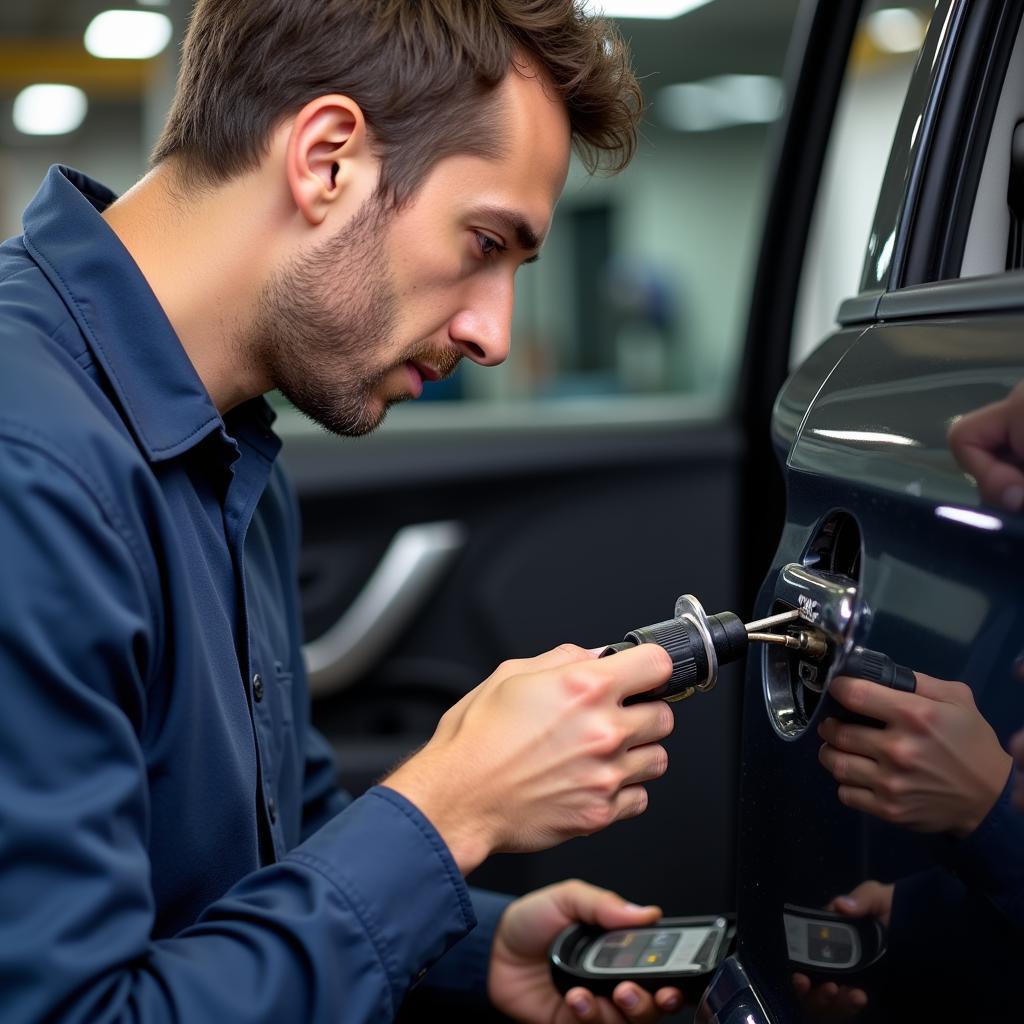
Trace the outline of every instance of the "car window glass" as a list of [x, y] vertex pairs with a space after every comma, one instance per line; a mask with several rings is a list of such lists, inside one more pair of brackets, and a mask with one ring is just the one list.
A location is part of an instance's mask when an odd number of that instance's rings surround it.
[[960, 271], [961, 277], [971, 277], [1024, 268], [1024, 138], [1024, 22], [1022, 22], [1002, 85], [979, 182]]
[[802, 274], [791, 349], [791, 364], [799, 364], [828, 334], [836, 322], [836, 312], [842, 300], [859, 293], [866, 248], [877, 269], [887, 262], [888, 239], [871, 238], [880, 189], [891, 154], [904, 145], [909, 149], [915, 118], [906, 114], [915, 107], [907, 95], [910, 79], [937, 5], [927, 0], [895, 6], [885, 0], [873, 0], [864, 7], [846, 73], [820, 184]]

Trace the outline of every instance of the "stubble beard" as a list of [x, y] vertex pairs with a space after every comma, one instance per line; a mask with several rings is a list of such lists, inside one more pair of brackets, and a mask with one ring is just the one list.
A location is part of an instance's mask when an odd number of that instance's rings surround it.
[[[292, 261], [279, 273], [261, 295], [246, 346], [275, 385], [297, 409], [329, 431], [342, 436], [364, 436], [381, 424], [391, 403], [408, 397], [406, 393], [389, 395], [383, 391], [384, 380], [398, 363], [381, 364], [381, 354], [393, 349], [399, 302], [388, 266], [385, 243], [389, 215], [377, 198], [370, 198], [339, 233], [309, 255]], [[416, 352], [404, 358], [417, 358]]]

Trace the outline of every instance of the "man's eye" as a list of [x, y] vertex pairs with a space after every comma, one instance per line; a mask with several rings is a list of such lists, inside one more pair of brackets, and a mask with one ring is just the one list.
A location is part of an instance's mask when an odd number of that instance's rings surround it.
[[481, 232], [474, 232], [482, 254], [486, 258], [490, 258], [498, 256], [506, 251], [506, 247], [501, 244], [493, 238]]

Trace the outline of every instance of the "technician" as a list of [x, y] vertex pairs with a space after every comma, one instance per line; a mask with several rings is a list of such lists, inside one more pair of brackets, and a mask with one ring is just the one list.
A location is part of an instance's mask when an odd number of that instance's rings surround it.
[[574, 646], [502, 665], [444, 716], [428, 745], [353, 803], [337, 790], [327, 745], [310, 727], [295, 584], [299, 525], [263, 393], [277, 387], [312, 419], [338, 434], [361, 435], [377, 427], [391, 403], [418, 396], [424, 381], [449, 375], [462, 358], [494, 366], [507, 356], [515, 270], [538, 255], [575, 145], [591, 167], [623, 168], [634, 150], [639, 91], [624, 46], [607, 21], [585, 18], [572, 0], [199, 0], [191, 18], [176, 96], [149, 174], [121, 199], [77, 172], [53, 167], [24, 215], [24, 234], [0, 247], [0, 680], [0, 982], [4, 1022], [381, 1022], [394, 1018], [412, 985], [475, 998], [523, 1021], [651, 1021], [680, 1002], [678, 991], [619, 986], [614, 1005], [577, 988], [562, 1001], [547, 977], [546, 947], [574, 919], [611, 927], [647, 924], [659, 913], [580, 883], [565, 883], [513, 902], [468, 890], [462, 878], [493, 852], [538, 850], [643, 812], [646, 782], [664, 773], [672, 713], [662, 701], [623, 708], [621, 699], [666, 681], [670, 659], [652, 644], [603, 661]]

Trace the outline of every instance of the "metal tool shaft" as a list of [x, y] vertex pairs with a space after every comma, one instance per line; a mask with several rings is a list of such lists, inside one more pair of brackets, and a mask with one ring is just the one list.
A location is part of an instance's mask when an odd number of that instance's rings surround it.
[[762, 632], [775, 626], [797, 621], [801, 619], [801, 612], [797, 608], [793, 610], [764, 618], [745, 624], [745, 628], [748, 634], [755, 632]]

